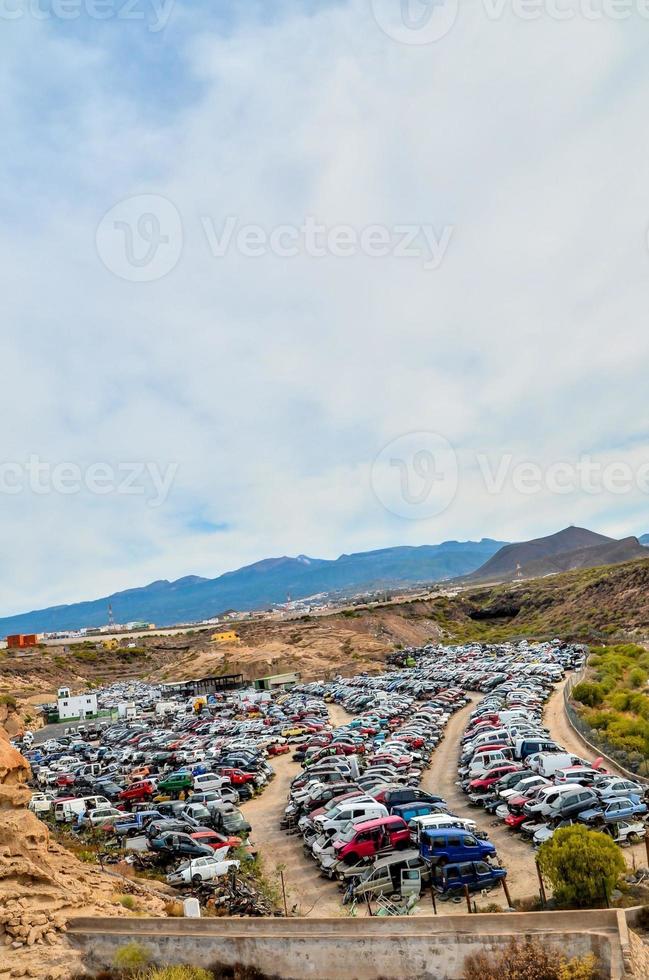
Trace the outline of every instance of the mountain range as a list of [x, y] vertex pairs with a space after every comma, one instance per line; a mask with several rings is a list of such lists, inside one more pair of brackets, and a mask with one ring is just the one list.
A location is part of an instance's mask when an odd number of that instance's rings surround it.
[[107, 623], [110, 603], [115, 622], [149, 621], [161, 626], [193, 622], [217, 616], [229, 610], [258, 610], [293, 599], [300, 599], [323, 593], [346, 594], [434, 582], [463, 576], [478, 568], [502, 547], [504, 543], [485, 538], [479, 542], [450, 541], [438, 545], [414, 547], [399, 547], [339, 556], [335, 561], [304, 556], [270, 558], [211, 579], [189, 576], [173, 581], [162, 580], [95, 600], [33, 611], [0, 619], [0, 636], [16, 633], [50, 632], [102, 626]]
[[343, 597], [358, 593], [452, 580], [461, 583], [506, 582], [520, 577], [532, 578], [574, 569], [621, 563], [648, 556], [649, 534], [618, 540], [573, 526], [550, 536], [512, 544], [486, 538], [478, 542], [449, 541], [438, 545], [390, 548], [340, 556], [336, 561], [303, 556], [266, 559], [211, 579], [190, 575], [174, 581], [160, 580], [140, 588], [130, 589], [94, 600], [46, 608], [0, 619], [0, 636], [15, 633], [41, 633], [105, 626], [110, 604], [115, 622], [148, 621], [160, 627], [202, 621], [235, 609], [241, 611], [257, 610], [328, 592]]

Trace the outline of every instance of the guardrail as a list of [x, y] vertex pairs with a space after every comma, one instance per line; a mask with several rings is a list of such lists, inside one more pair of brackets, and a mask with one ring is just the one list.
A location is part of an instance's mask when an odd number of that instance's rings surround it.
[[587, 724], [576, 709], [571, 699], [572, 689], [585, 678], [587, 673], [587, 661], [578, 673], [570, 677], [563, 690], [564, 708], [568, 722], [575, 733], [588, 747], [595, 754], [602, 757], [605, 762], [616, 769], [625, 777], [649, 787], [649, 779], [626, 767], [618, 760], [617, 755], [600, 735]]

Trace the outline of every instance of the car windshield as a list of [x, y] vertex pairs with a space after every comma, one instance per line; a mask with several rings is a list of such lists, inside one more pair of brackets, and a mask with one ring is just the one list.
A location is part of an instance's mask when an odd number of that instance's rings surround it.
[[338, 839], [345, 842], [348, 842], [352, 840], [356, 832], [356, 829], [353, 824], [351, 824], [340, 834]]

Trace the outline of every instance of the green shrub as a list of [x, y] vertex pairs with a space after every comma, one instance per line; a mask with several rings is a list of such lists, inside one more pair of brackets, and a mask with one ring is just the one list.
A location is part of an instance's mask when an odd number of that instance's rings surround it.
[[113, 965], [118, 971], [127, 976], [133, 976], [144, 970], [150, 963], [151, 957], [147, 951], [139, 944], [135, 942], [131, 942], [120, 948], [115, 955], [113, 959]]
[[639, 666], [630, 671], [629, 676], [629, 682], [633, 688], [645, 687], [647, 683], [647, 672]]
[[4, 705], [11, 708], [17, 708], [17, 700], [13, 695], [9, 694], [2, 694], [0, 697], [0, 705]]
[[541, 846], [538, 853], [538, 861], [542, 874], [546, 876], [552, 885], [555, 899], [560, 906], [571, 908], [590, 908], [604, 904], [604, 889], [608, 897], [616, 887], [620, 876], [626, 870], [626, 863], [619, 848], [607, 834], [589, 830], [584, 826], [576, 825], [557, 830], [551, 839]]
[[573, 699], [589, 707], [598, 707], [603, 703], [605, 694], [601, 684], [587, 681], [583, 681], [575, 686], [572, 692]]
[[133, 911], [137, 909], [137, 905], [136, 901], [132, 895], [122, 895], [119, 899], [119, 904], [125, 908]]

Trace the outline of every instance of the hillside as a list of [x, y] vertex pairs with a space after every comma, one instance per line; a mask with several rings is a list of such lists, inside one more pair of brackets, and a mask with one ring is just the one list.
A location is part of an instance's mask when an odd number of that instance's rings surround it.
[[476, 571], [468, 577], [468, 581], [505, 581], [517, 578], [533, 578], [579, 568], [588, 568], [620, 563], [644, 557], [647, 553], [636, 537], [630, 537], [619, 541], [579, 527], [570, 527], [550, 536], [505, 546]]
[[461, 641], [476, 640], [487, 642], [517, 638], [552, 638], [556, 636], [599, 644], [610, 639], [622, 641], [633, 639], [643, 643], [649, 636], [649, 558], [616, 565], [572, 571], [546, 578], [482, 588], [466, 589], [454, 597], [434, 600], [438, 623], [448, 635]]
[[107, 621], [109, 602], [116, 622], [149, 621], [161, 626], [198, 621], [220, 615], [229, 609], [258, 610], [287, 601], [287, 597], [299, 599], [323, 593], [349, 594], [387, 588], [435, 582], [464, 575], [478, 568], [502, 547], [502, 542], [485, 539], [479, 542], [447, 542], [434, 546], [400, 547], [340, 556], [337, 560], [312, 559], [306, 556], [267, 559], [211, 579], [189, 576], [173, 582], [163, 580], [91, 601], [33, 611], [0, 619], [0, 636], [14, 633], [51, 632], [105, 625]]
[[23, 716], [31, 724], [35, 719], [34, 705], [51, 700], [58, 685], [64, 682], [79, 691], [87, 686], [138, 677], [166, 681], [241, 671], [249, 679], [284, 670], [299, 670], [305, 680], [380, 669], [388, 655], [401, 647], [422, 645], [429, 642], [493, 642], [521, 638], [567, 638], [593, 643], [649, 640], [649, 558], [640, 561], [602, 568], [574, 571], [538, 580], [488, 587], [468, 587], [422, 599], [380, 604], [317, 617], [305, 616], [296, 620], [252, 620], [237, 626], [242, 642], [224, 646], [211, 642], [209, 629], [173, 636], [146, 636], [138, 650], [103, 651], [99, 642], [44, 648], [30, 654], [0, 656], [0, 694], [16, 696]]

